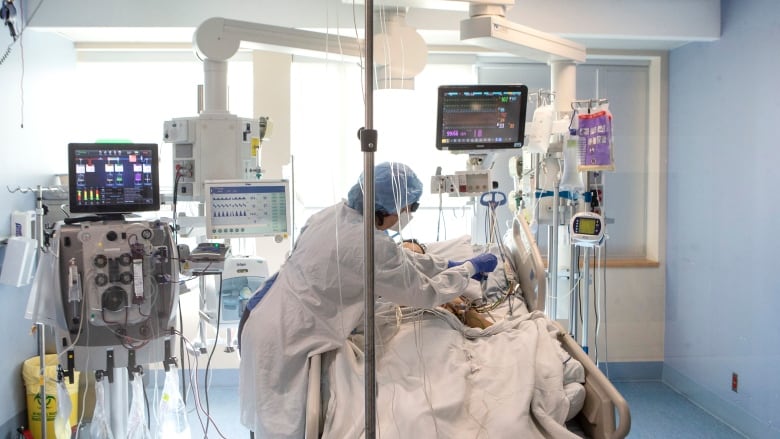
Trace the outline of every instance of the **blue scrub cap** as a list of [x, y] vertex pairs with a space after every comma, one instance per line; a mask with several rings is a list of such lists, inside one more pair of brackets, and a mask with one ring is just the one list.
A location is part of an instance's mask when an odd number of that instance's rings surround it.
[[[375, 211], [380, 212], [385, 212], [389, 214], [396, 214], [397, 210], [419, 201], [423, 190], [423, 185], [411, 168], [401, 163], [385, 162], [375, 166], [374, 176], [375, 180]], [[364, 176], [362, 173], [358, 182], [350, 189], [347, 202], [350, 207], [362, 213], [363, 209], [363, 194], [362, 187], [364, 183]]]

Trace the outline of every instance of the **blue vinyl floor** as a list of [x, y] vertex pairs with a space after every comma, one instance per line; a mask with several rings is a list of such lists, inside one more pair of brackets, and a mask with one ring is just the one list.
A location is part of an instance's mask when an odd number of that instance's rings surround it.
[[[632, 425], [629, 437], [638, 439], [653, 438], [665, 438], [740, 439], [745, 437], [710, 415], [664, 384], [658, 381], [646, 382], [618, 382], [614, 384], [628, 402], [632, 418]], [[238, 390], [234, 387], [213, 386], [209, 391], [210, 414], [224, 437], [232, 439], [237, 438], [249, 438], [249, 431], [240, 424], [238, 409]], [[206, 421], [201, 414], [201, 421], [196, 414], [191, 398], [188, 398], [189, 416], [193, 439], [204, 437], [201, 422], [205, 425]], [[208, 438], [220, 438], [213, 424], [208, 427]], [[205, 406], [205, 393], [201, 390], [201, 404]]]
[[657, 438], [663, 438], [740, 439], [745, 437], [692, 403], [676, 391], [659, 381], [650, 381], [646, 382], [614, 382], [615, 386], [629, 404], [632, 421], [629, 437], [638, 439]]

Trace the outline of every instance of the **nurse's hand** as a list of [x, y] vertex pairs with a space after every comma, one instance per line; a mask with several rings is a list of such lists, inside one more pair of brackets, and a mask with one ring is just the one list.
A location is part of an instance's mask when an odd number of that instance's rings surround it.
[[462, 265], [462, 264], [467, 261], [454, 261], [450, 260], [449, 259], [447, 269]]
[[494, 271], [497, 265], [497, 258], [494, 254], [490, 253], [484, 253], [474, 257], [468, 260], [473, 264], [477, 273], [474, 278], [479, 280], [484, 277], [484, 273], [488, 273]]

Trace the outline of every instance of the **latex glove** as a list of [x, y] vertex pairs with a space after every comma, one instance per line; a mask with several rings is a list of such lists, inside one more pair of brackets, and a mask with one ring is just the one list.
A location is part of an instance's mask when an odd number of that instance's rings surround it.
[[468, 260], [473, 264], [477, 273], [486, 273], [494, 271], [497, 265], [497, 257], [490, 253], [484, 253], [474, 257]]
[[449, 259], [447, 269], [452, 268], [463, 264], [466, 261], [454, 261], [450, 260]]

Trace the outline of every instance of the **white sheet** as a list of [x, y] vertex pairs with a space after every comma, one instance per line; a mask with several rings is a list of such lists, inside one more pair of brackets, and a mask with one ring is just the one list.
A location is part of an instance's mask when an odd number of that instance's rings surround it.
[[[401, 327], [396, 335], [377, 349], [377, 433], [380, 438], [576, 438], [563, 425], [570, 408], [564, 387], [564, 369], [556, 340], [550, 334], [556, 330], [542, 312], [533, 313], [507, 318], [484, 330], [464, 327], [453, 315], [445, 313], [436, 317], [429, 316]], [[332, 362], [327, 369], [328, 392], [325, 396], [327, 405], [323, 437], [337, 439], [364, 437], [363, 362], [361, 348], [348, 342], [325, 363]]]

